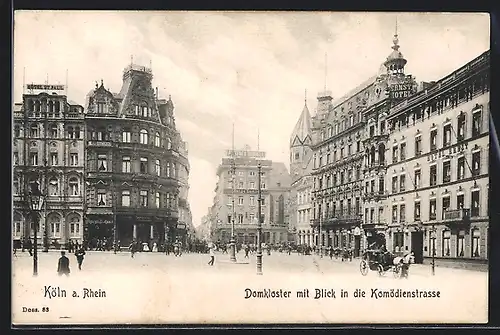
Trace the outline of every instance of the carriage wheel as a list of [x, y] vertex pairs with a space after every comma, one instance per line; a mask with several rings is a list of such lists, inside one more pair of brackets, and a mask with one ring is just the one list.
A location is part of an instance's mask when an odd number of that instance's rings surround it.
[[401, 267], [401, 265], [400, 264], [396, 264], [398, 265], [394, 266], [393, 270], [393, 274], [394, 278], [400, 278], [402, 274]]
[[378, 264], [377, 267], [377, 269], [379, 276], [383, 276], [385, 274], [383, 266], [380, 264]]
[[368, 265], [366, 261], [367, 260], [362, 260], [360, 263], [360, 271], [363, 276], [366, 276], [368, 273]]

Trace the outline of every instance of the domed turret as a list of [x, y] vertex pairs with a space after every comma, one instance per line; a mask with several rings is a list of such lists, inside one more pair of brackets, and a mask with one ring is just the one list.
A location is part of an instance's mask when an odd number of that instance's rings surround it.
[[403, 55], [399, 50], [400, 46], [399, 47], [399, 42], [397, 30], [397, 21], [396, 26], [395, 34], [393, 40], [393, 46], [391, 47], [393, 50], [384, 63], [387, 73], [394, 74], [404, 73], [404, 68], [407, 62]]

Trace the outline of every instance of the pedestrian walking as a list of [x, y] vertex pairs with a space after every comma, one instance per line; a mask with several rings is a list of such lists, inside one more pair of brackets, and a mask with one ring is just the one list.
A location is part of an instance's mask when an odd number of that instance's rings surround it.
[[209, 260], [208, 265], [213, 266], [215, 258], [214, 249], [212, 245], [209, 250], [210, 258], [210, 262]]
[[152, 252], [158, 252], [158, 247], [156, 242], [153, 243]]
[[248, 245], [245, 245], [245, 258], [249, 258], [249, 254], [250, 248]]
[[75, 257], [76, 255], [79, 270], [81, 270], [81, 268], [84, 258], [85, 254], [86, 254], [83, 248], [81, 248], [75, 252]]
[[135, 243], [136, 242], [132, 241], [129, 246], [129, 249], [131, 254], [131, 258], [134, 258], [134, 254], [136, 250], [135, 249]]
[[64, 274], [64, 275], [68, 276], [70, 273], [69, 263], [69, 259], [65, 256], [65, 251], [61, 251], [61, 256], [58, 261], [58, 266], [57, 271], [59, 275], [60, 276]]

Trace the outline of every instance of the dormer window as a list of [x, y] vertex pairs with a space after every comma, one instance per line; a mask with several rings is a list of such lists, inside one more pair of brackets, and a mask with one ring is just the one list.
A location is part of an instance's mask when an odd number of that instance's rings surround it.
[[107, 112], [107, 104], [106, 106], [105, 102], [98, 102], [97, 105], [97, 113], [102, 114], [108, 113]]
[[148, 108], [147, 106], [143, 106], [142, 109], [142, 116], [144, 117], [148, 117]]

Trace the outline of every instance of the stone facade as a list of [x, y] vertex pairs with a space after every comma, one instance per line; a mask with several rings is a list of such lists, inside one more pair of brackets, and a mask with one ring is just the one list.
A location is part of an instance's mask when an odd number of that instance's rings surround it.
[[38, 242], [51, 246], [58, 243], [63, 244], [70, 240], [82, 242], [84, 229], [84, 140], [85, 128], [83, 107], [68, 100], [66, 95], [48, 90], [37, 93], [32, 92], [23, 94], [23, 103], [15, 103], [13, 123], [13, 199], [14, 203], [13, 218], [13, 239], [18, 241], [33, 235], [29, 207], [25, 193], [30, 181], [38, 181], [42, 192], [47, 195], [44, 206], [39, 214]]

